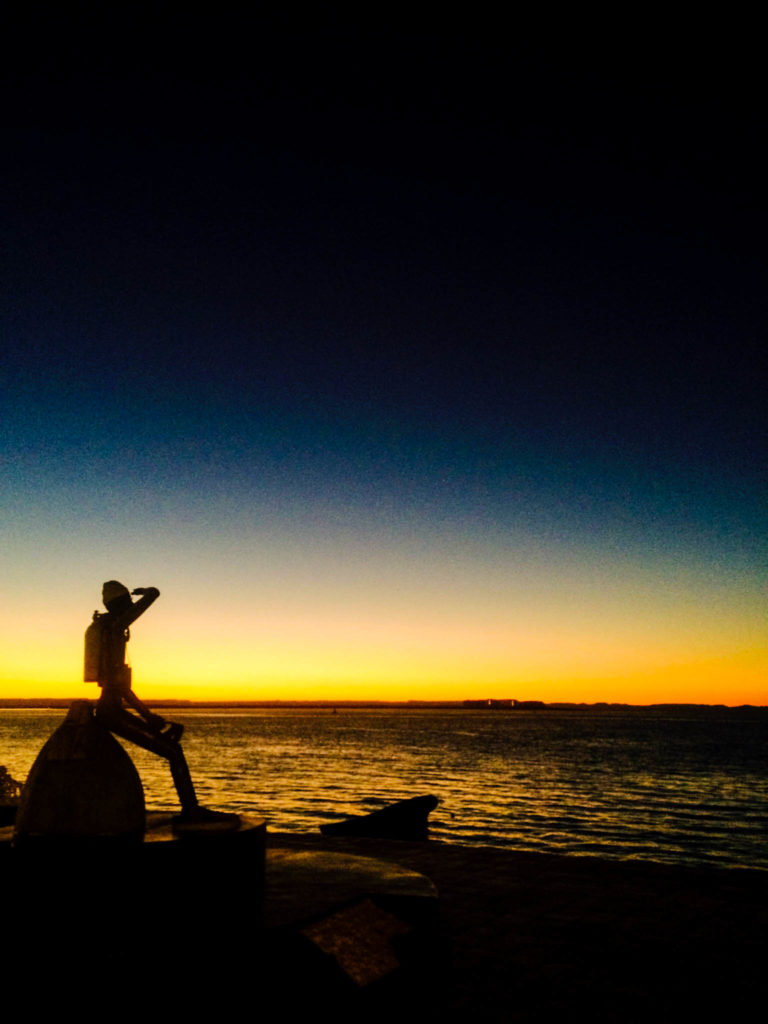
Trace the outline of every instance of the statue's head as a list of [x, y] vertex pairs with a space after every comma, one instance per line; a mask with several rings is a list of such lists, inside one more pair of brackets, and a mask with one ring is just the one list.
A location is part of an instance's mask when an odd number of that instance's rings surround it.
[[112, 580], [104, 583], [102, 590], [102, 598], [105, 606], [110, 613], [120, 614], [133, 604], [129, 591], [124, 585], [117, 581]]

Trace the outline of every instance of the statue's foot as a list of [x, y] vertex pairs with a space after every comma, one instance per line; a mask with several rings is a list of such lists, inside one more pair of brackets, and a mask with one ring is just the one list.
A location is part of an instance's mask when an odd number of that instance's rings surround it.
[[215, 811], [204, 807], [198, 807], [184, 812], [172, 819], [172, 827], [174, 832], [180, 833], [200, 831], [219, 831], [224, 832], [237, 830], [240, 825], [240, 817], [236, 813]]

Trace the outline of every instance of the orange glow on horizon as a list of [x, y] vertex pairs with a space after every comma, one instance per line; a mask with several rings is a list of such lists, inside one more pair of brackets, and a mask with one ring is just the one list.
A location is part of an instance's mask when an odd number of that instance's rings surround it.
[[[568, 702], [768, 704], [768, 649], [764, 634], [762, 590], [753, 579], [708, 574], [691, 567], [598, 560], [569, 565], [563, 560], [536, 564], [513, 551], [504, 562], [474, 549], [464, 563], [395, 559], [374, 551], [357, 577], [339, 557], [349, 579], [323, 562], [303, 578], [295, 567], [254, 580], [219, 581], [179, 576], [135, 626], [129, 649], [136, 692], [144, 699], [239, 700], [457, 700], [493, 697]], [[0, 623], [0, 697], [98, 697], [98, 687], [81, 683], [83, 634], [101, 592], [92, 580], [123, 575], [89, 568], [71, 602], [38, 608], [41, 580], [25, 576]]]
[[[655, 703], [744, 704], [765, 705], [767, 660], [764, 652], [738, 652], [733, 655], [649, 664], [619, 673], [613, 666], [598, 674], [587, 662], [577, 672], [562, 665], [559, 672], [537, 673], [531, 665], [513, 672], [488, 659], [455, 656], [436, 664], [426, 659], [419, 661], [400, 651], [366, 660], [347, 658], [346, 665], [331, 656], [320, 661], [309, 651], [301, 658], [284, 658], [277, 651], [271, 660], [262, 659], [257, 671], [214, 657], [193, 669], [192, 663], [168, 663], [164, 675], [150, 670], [149, 664], [134, 673], [134, 688], [144, 700], [174, 699], [200, 701], [317, 700], [330, 701], [365, 700], [458, 700], [494, 697], [551, 702], [648, 704]], [[78, 675], [61, 676], [51, 664], [49, 671], [32, 676], [22, 672], [0, 680], [0, 697], [53, 697], [98, 699], [98, 685], [81, 683]], [[222, 669], [218, 679], [211, 682], [210, 664], [218, 662]]]

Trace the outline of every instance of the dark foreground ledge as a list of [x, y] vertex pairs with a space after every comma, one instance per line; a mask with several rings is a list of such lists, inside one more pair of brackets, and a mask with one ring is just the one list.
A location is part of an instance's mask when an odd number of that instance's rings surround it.
[[438, 889], [442, 929], [451, 950], [451, 968], [437, 982], [451, 1018], [527, 1022], [584, 1019], [616, 1022], [709, 1019], [722, 1012], [728, 1020], [748, 1019], [750, 1002], [762, 994], [765, 944], [768, 927], [768, 871], [677, 867], [645, 862], [525, 853], [431, 842], [419, 843], [282, 834], [269, 836], [269, 842], [284, 848], [321, 848], [389, 859], [430, 877]]
[[[389, 894], [420, 913], [434, 906], [429, 879], [437, 888], [436, 920], [415, 921], [429, 942], [418, 952], [420, 1013], [410, 1005], [388, 1003], [384, 1018], [538, 1022], [583, 1019], [606, 1022], [749, 1019], [753, 1000], [762, 994], [765, 936], [768, 932], [768, 872], [707, 869], [536, 854], [436, 843], [267, 833], [267, 894], [263, 899], [257, 851], [236, 862], [207, 844], [188, 848], [193, 857], [140, 858], [132, 848], [118, 863], [89, 848], [40, 861], [17, 862], [7, 844], [0, 842], [0, 864], [4, 872], [4, 961], [8, 985], [54, 1011], [75, 1001], [86, 1018], [88, 1006], [144, 1012], [150, 1006], [214, 1016], [240, 992], [276, 994], [288, 1020], [329, 1009], [340, 1018], [332, 989], [321, 976], [311, 985], [302, 951], [293, 956], [294, 935], [281, 928], [285, 905], [270, 888], [270, 871], [283, 871], [283, 891], [294, 903], [303, 886], [317, 895], [317, 871], [285, 874], [286, 851], [350, 855], [398, 864], [422, 879], [381, 872]], [[302, 895], [285, 920], [317, 909]], [[365, 1019], [378, 1019], [379, 1003], [368, 1002]], [[406, 906], [390, 905], [383, 910], [402, 917]]]

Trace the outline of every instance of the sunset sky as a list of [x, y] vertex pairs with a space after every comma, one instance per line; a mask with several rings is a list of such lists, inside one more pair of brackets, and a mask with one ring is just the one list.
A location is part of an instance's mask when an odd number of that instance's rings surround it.
[[581, 701], [767, 703], [764, 225], [758, 75], [747, 55], [713, 36], [708, 48], [615, 41], [608, 54], [531, 33], [389, 26], [372, 31], [332, 18], [297, 29], [223, 21], [144, 26], [137, 13], [117, 44], [106, 30], [100, 46], [64, 22], [4, 39], [5, 169], [3, 190], [0, 696], [97, 696], [82, 682], [82, 637], [107, 579], [160, 588], [161, 598], [135, 626], [130, 647], [136, 689], [143, 698], [262, 699], [455, 699], [486, 696]]

